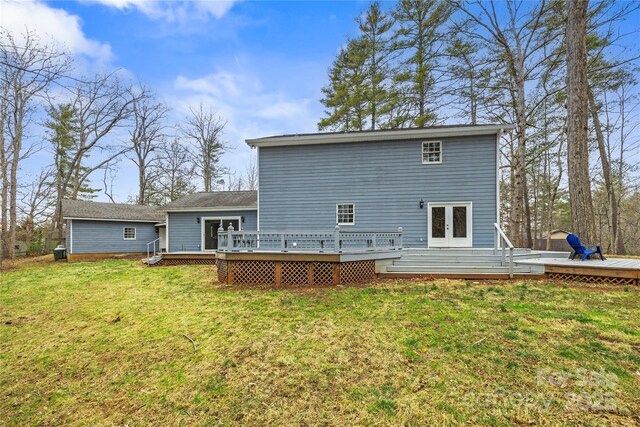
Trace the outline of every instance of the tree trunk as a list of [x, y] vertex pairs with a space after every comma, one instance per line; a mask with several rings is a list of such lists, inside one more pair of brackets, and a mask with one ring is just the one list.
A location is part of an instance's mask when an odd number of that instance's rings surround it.
[[146, 185], [147, 187], [146, 178], [146, 165], [144, 160], [139, 155], [139, 167], [138, 171], [139, 179], [139, 188], [138, 205], [146, 205], [147, 200], [146, 199]]
[[586, 20], [588, 1], [578, 0], [570, 0], [566, 2], [567, 20], [566, 38], [567, 42], [567, 118], [568, 168], [569, 191], [572, 217], [573, 231], [581, 237], [584, 242], [592, 243], [595, 236], [595, 225], [589, 171], [589, 159], [587, 135], [588, 117], [588, 85], [586, 67]]
[[590, 110], [595, 130], [596, 137], [598, 145], [605, 186], [607, 193], [611, 219], [611, 225], [610, 236], [611, 248], [614, 254], [623, 254], [625, 250], [618, 245], [622, 238], [619, 225], [620, 216], [618, 206], [614, 185], [611, 178], [611, 167], [608, 154], [605, 145], [604, 135], [602, 131], [602, 125], [598, 114], [598, 110], [592, 90], [589, 87], [588, 92], [589, 111]]

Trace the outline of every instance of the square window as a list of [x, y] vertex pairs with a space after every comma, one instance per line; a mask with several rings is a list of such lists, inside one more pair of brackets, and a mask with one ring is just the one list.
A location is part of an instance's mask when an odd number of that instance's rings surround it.
[[355, 225], [355, 204], [337, 204], [336, 211], [336, 221], [338, 225]]
[[124, 227], [123, 232], [123, 238], [126, 240], [135, 240], [136, 238], [136, 228], [134, 227]]
[[422, 142], [422, 164], [435, 164], [442, 163], [442, 145], [441, 141], [431, 141], [427, 142]]

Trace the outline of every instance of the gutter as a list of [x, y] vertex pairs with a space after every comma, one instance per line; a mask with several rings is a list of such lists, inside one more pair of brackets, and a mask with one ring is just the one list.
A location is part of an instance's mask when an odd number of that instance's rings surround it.
[[250, 147], [303, 145], [324, 144], [358, 142], [368, 142], [407, 139], [436, 138], [445, 137], [468, 136], [495, 135], [505, 130], [510, 130], [516, 127], [509, 125], [489, 125], [485, 126], [464, 126], [447, 128], [427, 129], [403, 129], [386, 131], [375, 131], [316, 134], [302, 135], [288, 135], [244, 140]]

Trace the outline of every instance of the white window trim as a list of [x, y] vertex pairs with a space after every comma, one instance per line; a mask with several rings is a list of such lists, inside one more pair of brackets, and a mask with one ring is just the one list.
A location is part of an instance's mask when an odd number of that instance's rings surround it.
[[[219, 220], [223, 222], [229, 220], [237, 220], [239, 225], [238, 229], [234, 231], [242, 231], [242, 216], [229, 216], [225, 217], [215, 216], [200, 217], [200, 229], [201, 239], [200, 252], [216, 252], [218, 249], [205, 249], [205, 221], [210, 220]], [[225, 232], [227, 231], [227, 228], [224, 228]]]
[[443, 246], [438, 246], [433, 244], [431, 236], [432, 234], [432, 213], [431, 208], [434, 207], [457, 206], [468, 206], [467, 217], [467, 236], [468, 244], [460, 246], [444, 246], [444, 248], [465, 247], [473, 248], [473, 202], [469, 201], [463, 201], [461, 202], [430, 202], [427, 204], [428, 210], [428, 230], [427, 239], [429, 248], [443, 248]]
[[[336, 223], [338, 226], [345, 225], [355, 225], [356, 221], [356, 204], [354, 203], [337, 203], [336, 206]], [[341, 205], [352, 205], [353, 207], [353, 222], [339, 222], [338, 219], [339, 218], [338, 213], [338, 207]]]
[[[429, 140], [427, 141], [423, 141], [421, 145], [421, 156], [422, 164], [425, 165], [438, 164], [442, 164], [443, 156], [443, 144], [441, 140]], [[437, 162], [429, 161], [425, 161], [424, 154], [424, 145], [430, 143], [437, 143], [435, 142], [439, 143], [440, 147], [440, 155], [439, 159], [441, 159]]]
[[[136, 227], [126, 226], [124, 227], [123, 228], [123, 239], [126, 240], [136, 240], [137, 236], [137, 231]], [[128, 237], [126, 237], [125, 229], [133, 229], [134, 238]]]

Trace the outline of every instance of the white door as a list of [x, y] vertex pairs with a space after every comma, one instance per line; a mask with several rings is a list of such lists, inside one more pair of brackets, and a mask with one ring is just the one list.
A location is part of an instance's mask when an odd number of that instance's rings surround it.
[[161, 251], [166, 251], [166, 226], [159, 226], [158, 229], [159, 239], [159, 244]]
[[429, 203], [428, 216], [428, 231], [429, 235], [428, 244], [429, 247], [472, 247], [472, 206], [471, 202], [457, 202], [455, 203]]

